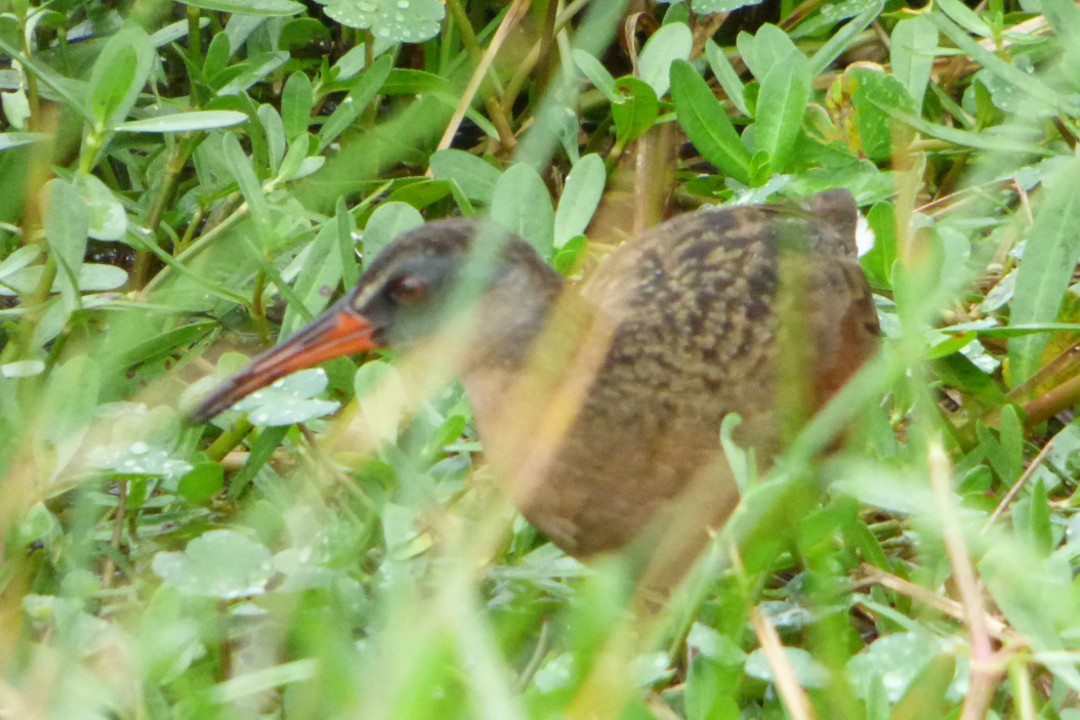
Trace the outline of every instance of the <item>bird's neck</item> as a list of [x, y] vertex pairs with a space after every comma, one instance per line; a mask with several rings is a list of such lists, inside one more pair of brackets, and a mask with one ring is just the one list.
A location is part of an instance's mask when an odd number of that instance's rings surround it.
[[515, 499], [527, 505], [533, 487], [541, 486], [584, 400], [584, 391], [606, 354], [608, 343], [598, 330], [593, 313], [574, 288], [565, 288], [548, 303], [544, 315], [538, 318], [527, 337], [523, 329], [516, 347], [504, 347], [496, 354], [479, 347], [459, 373], [469, 399], [475, 421], [492, 464], [512, 482]]

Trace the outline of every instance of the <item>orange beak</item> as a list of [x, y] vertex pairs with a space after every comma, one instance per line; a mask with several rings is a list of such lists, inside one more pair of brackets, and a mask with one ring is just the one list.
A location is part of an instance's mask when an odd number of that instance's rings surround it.
[[250, 364], [226, 380], [197, 406], [191, 414], [192, 421], [198, 423], [206, 422], [250, 394], [289, 374], [338, 357], [369, 351], [381, 346], [372, 338], [377, 328], [365, 317], [357, 313], [344, 301], [336, 304], [286, 342], [254, 358]]

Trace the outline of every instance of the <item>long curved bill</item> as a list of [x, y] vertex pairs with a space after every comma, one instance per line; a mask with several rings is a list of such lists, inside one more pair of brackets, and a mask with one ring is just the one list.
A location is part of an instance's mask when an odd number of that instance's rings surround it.
[[380, 346], [372, 337], [377, 328], [365, 317], [357, 313], [345, 302], [338, 302], [284, 343], [267, 351], [253, 359], [250, 364], [227, 379], [198, 405], [189, 416], [194, 423], [206, 422], [250, 394], [289, 374], [330, 359], [372, 350]]

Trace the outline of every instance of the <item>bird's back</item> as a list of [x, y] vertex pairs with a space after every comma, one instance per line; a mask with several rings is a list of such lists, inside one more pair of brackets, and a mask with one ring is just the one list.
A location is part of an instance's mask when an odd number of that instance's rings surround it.
[[587, 282], [581, 292], [596, 314], [588, 341], [606, 344], [592, 382], [540, 493], [525, 502], [525, 515], [564, 547], [582, 556], [616, 548], [633, 538], [690, 485], [703, 485], [707, 508], [694, 500], [705, 521], [722, 520], [738, 500], [730, 473], [718, 451], [721, 420], [732, 411], [744, 421], [735, 438], [766, 464], [781, 446], [785, 413], [808, 414], [836, 391], [876, 348], [877, 323], [867, 284], [854, 254], [856, 206], [846, 190], [817, 195], [806, 207], [745, 206], [681, 216], [618, 248]]

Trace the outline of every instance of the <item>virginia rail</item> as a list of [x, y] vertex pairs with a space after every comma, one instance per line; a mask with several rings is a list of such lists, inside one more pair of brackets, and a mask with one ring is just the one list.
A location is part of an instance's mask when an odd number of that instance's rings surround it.
[[[837, 189], [816, 195], [802, 205], [755, 205], [697, 212], [669, 220], [612, 252], [582, 286], [569, 285], [525, 243], [470, 219], [435, 221], [399, 236], [371, 263], [355, 288], [289, 341], [261, 355], [204, 400], [193, 415], [204, 422], [248, 394], [289, 373], [329, 359], [386, 346], [433, 350], [432, 337], [455, 338], [453, 366], [467, 393], [488, 458], [522, 514], [564, 550], [579, 557], [620, 548], [645, 534], [648, 548], [673, 528], [690, 529], [686, 542], [700, 544], [705, 526], [722, 522], [738, 502], [734, 478], [719, 449], [721, 420], [731, 412], [743, 419], [735, 438], [765, 467], [780, 448], [789, 417], [805, 417], [835, 393], [878, 346], [878, 322], [867, 283], [855, 256], [856, 205], [849, 191]], [[445, 343], [436, 363], [447, 363]]]

